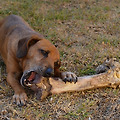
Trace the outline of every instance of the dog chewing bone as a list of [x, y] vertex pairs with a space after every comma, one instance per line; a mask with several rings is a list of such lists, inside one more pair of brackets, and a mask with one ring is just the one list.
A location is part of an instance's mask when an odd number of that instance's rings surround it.
[[[45, 98], [50, 94], [56, 94], [66, 92], [80, 91], [92, 89], [104, 87], [111, 87], [113, 88], [120, 87], [120, 63], [112, 60], [108, 61], [111, 62], [112, 62], [112, 67], [107, 71], [106, 72], [94, 75], [85, 76], [81, 77], [78, 77], [78, 80], [76, 84], [67, 82], [66, 85], [61, 79], [57, 78], [43, 78], [40, 83], [37, 83], [36, 85], [37, 89], [39, 88], [38, 92], [40, 89], [41, 91], [41, 100]], [[32, 90], [32, 87], [31, 88]], [[38, 95], [39, 97], [39, 94]]]

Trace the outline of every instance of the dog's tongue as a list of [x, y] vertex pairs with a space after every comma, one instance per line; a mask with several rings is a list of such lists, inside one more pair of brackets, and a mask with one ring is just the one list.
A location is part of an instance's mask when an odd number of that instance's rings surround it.
[[34, 79], [36, 74], [35, 72], [31, 72], [31, 74], [29, 78], [26, 80], [30, 81]]

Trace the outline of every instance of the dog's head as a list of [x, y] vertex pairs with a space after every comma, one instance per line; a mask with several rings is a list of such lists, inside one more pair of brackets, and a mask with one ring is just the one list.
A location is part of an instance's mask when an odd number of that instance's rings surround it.
[[47, 40], [36, 35], [32, 35], [34, 36], [27, 37], [20, 40], [19, 40], [18, 44], [17, 55], [16, 53], [18, 59], [19, 58], [20, 59], [20, 63], [21, 67], [23, 70], [23, 74], [20, 81], [23, 86], [30, 86], [31, 84], [40, 82], [42, 77], [49, 77], [53, 76], [54, 72], [54, 70], [59, 68], [60, 66], [60, 58], [59, 53], [56, 47], [51, 43]]

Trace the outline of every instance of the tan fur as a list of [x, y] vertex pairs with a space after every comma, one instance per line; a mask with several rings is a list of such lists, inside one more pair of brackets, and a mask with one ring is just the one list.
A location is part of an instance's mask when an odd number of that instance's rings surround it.
[[[42, 36], [42, 35], [32, 29], [21, 17], [15, 15], [11, 15], [0, 21], [0, 53], [6, 65], [8, 75], [7, 76], [7, 81], [13, 89], [15, 92], [15, 94], [13, 98], [17, 103], [18, 104], [22, 103], [25, 104], [26, 99], [27, 101], [27, 96], [23, 88], [20, 84], [19, 82], [21, 75], [24, 71], [28, 70], [33, 67], [38, 66], [42, 66], [43, 68], [44, 69], [49, 66], [53, 69], [54, 69], [55, 75], [56, 76], [60, 76], [61, 74], [60, 70], [59, 72], [60, 63], [56, 66], [54, 66], [54, 63], [58, 61], [60, 61], [59, 53], [56, 47]], [[43, 49], [50, 52], [47, 58], [45, 59], [43, 59], [43, 55], [40, 53], [38, 49]]]

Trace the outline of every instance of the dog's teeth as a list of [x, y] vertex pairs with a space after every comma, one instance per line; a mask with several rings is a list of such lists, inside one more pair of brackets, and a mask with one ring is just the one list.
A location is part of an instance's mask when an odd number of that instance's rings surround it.
[[33, 84], [28, 83], [27, 86], [31, 86]]

